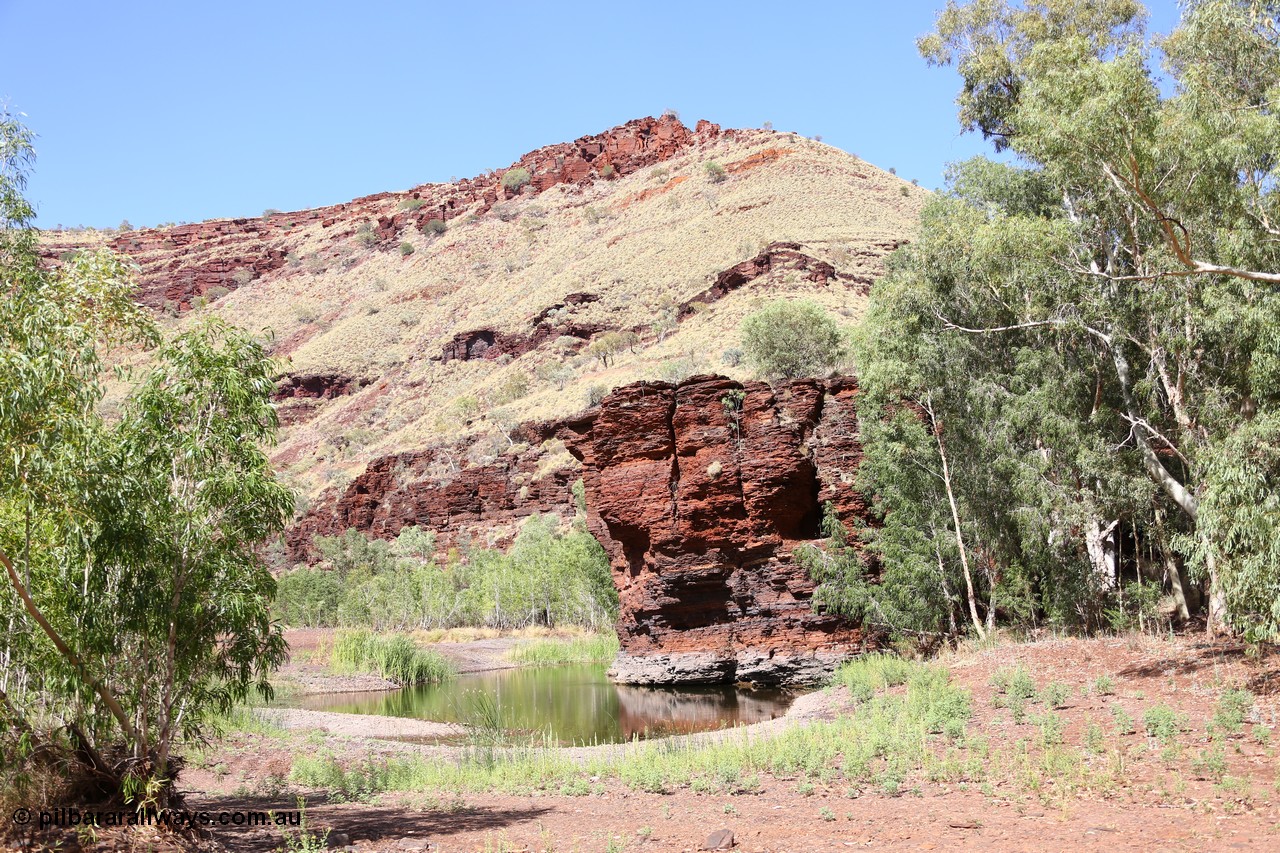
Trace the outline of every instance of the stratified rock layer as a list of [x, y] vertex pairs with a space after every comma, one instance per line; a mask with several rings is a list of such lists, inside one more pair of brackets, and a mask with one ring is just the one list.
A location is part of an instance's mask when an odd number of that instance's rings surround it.
[[828, 673], [839, 660], [864, 648], [864, 638], [855, 626], [812, 605], [815, 583], [794, 556], [797, 545], [819, 538], [823, 501], [831, 501], [846, 521], [866, 512], [866, 504], [850, 485], [861, 456], [854, 403], [858, 389], [852, 380], [800, 380], [774, 387], [761, 383], [740, 384], [720, 376], [699, 376], [679, 384], [641, 383], [614, 390], [592, 416], [562, 431], [571, 452], [582, 461], [590, 527], [609, 553], [622, 604], [618, 629], [623, 649], [610, 674], [625, 683], [776, 682], [812, 681]]
[[[506, 169], [445, 184], [426, 184], [404, 192], [383, 192], [335, 205], [288, 213], [272, 211], [259, 218], [239, 218], [121, 232], [108, 239], [107, 245], [138, 263], [138, 301], [151, 307], [188, 311], [197, 297], [213, 298], [285, 267], [299, 244], [297, 233], [318, 222], [335, 243], [366, 227], [371, 244], [393, 250], [407, 229], [428, 226], [434, 220], [446, 223], [465, 215], [480, 215], [519, 195], [534, 195], [561, 184], [585, 186], [597, 180], [610, 180], [682, 154], [698, 143], [719, 138], [720, 126], [701, 120], [692, 131], [672, 115], [636, 119], [602, 133], [536, 149]], [[41, 249], [49, 261], [92, 243], [67, 235]], [[507, 172], [520, 169], [529, 177], [524, 185], [502, 181]], [[332, 261], [340, 257], [332, 246], [321, 254]]]

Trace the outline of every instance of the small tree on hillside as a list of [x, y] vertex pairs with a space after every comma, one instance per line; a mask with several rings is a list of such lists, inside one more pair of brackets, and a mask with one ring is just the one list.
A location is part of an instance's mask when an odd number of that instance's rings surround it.
[[791, 378], [824, 374], [835, 367], [845, 356], [845, 338], [839, 326], [824, 308], [808, 300], [776, 300], [744, 320], [741, 329], [744, 355], [748, 363], [761, 375], [772, 378]]

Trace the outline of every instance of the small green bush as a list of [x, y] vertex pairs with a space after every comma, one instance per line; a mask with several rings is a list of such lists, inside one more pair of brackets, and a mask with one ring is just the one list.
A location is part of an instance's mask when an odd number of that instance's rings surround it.
[[439, 682], [455, 674], [452, 665], [439, 653], [417, 647], [406, 634], [379, 635], [365, 630], [341, 631], [335, 638], [332, 656], [332, 665], [339, 672], [371, 672], [402, 685]]
[[210, 288], [206, 291], [205, 296], [211, 301], [215, 301], [227, 295], [230, 291], [229, 289], [223, 286], [215, 286]]
[[531, 180], [531, 176], [527, 169], [520, 167], [516, 167], [507, 171], [503, 176], [501, 180], [501, 186], [505, 189], [513, 192], [517, 192], [525, 186], [529, 184]]
[[1148, 735], [1155, 737], [1163, 743], [1168, 744], [1174, 741], [1178, 733], [1185, 727], [1183, 718], [1167, 705], [1157, 705], [1146, 710], [1143, 717], [1145, 729]]
[[599, 384], [593, 384], [586, 389], [586, 402], [588, 406], [594, 406], [599, 405], [610, 390], [607, 385]]
[[1231, 689], [1224, 692], [1220, 698], [1212, 719], [1213, 732], [1238, 733], [1243, 730], [1243, 724], [1254, 703], [1254, 695], [1246, 689]]
[[711, 183], [719, 183], [727, 180], [727, 174], [723, 166], [714, 161], [706, 161], [703, 166], [706, 176]]
[[612, 179], [616, 174], [616, 168], [611, 164], [606, 164], [600, 171], [601, 178]]
[[403, 258], [413, 254], [415, 250], [413, 245], [407, 241], [400, 242], [399, 251]]
[[837, 323], [823, 307], [809, 300], [776, 300], [745, 319], [741, 327], [743, 351], [747, 362], [761, 375], [771, 378], [792, 378], [824, 374], [838, 365], [846, 355], [845, 336]]
[[423, 233], [436, 235], [443, 234], [447, 229], [447, 224], [443, 219], [437, 218], [432, 218], [425, 223], [422, 228]]
[[356, 232], [355, 239], [362, 245], [366, 247], [371, 247], [377, 243], [379, 238], [373, 223], [369, 221], [366, 221], [361, 223]]
[[410, 198], [400, 202], [398, 206], [400, 210], [407, 211], [411, 211], [418, 210], [426, 204], [425, 200], [418, 198]]

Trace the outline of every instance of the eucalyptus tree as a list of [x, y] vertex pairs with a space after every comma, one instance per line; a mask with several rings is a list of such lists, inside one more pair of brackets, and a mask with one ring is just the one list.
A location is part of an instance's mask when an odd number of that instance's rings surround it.
[[[919, 47], [929, 62], [957, 67], [963, 83], [958, 100], [962, 127], [982, 133], [1015, 164], [966, 163], [926, 214], [921, 241], [896, 258], [890, 277], [875, 290], [860, 360], [869, 397], [887, 411], [894, 398], [915, 401], [936, 449], [926, 455], [922, 435], [911, 445], [937, 503], [957, 495], [929, 548], [950, 540], [955, 563], [990, 561], [989, 581], [1026, 576], [1044, 597], [1075, 589], [1085, 618], [1114, 576], [1118, 549], [1126, 545], [1161, 558], [1176, 589], [1180, 560], [1209, 583], [1211, 629], [1229, 626], [1266, 638], [1280, 625], [1279, 405], [1280, 211], [1276, 172], [1280, 147], [1280, 45], [1275, 4], [1242, 0], [1194, 0], [1167, 39], [1147, 36], [1144, 9], [1133, 0], [1048, 0], [1018, 5], [1000, 0], [948, 5]], [[872, 434], [868, 477], [890, 505], [905, 473], [875, 463], [895, 447]], [[882, 541], [912, 519], [888, 514]], [[1165, 76], [1154, 69], [1158, 49]]]
[[180, 737], [201, 737], [218, 711], [224, 711], [255, 686], [267, 691], [266, 673], [283, 658], [285, 644], [268, 611], [275, 584], [254, 550], [258, 542], [282, 528], [292, 509], [292, 494], [276, 482], [261, 447], [273, 439], [277, 419], [269, 400], [275, 366], [259, 343], [231, 327], [207, 323], [160, 346], [118, 416], [102, 416], [106, 348], [157, 345], [160, 335], [149, 313], [133, 301], [132, 269], [108, 251], [80, 251], [54, 272], [41, 263], [22, 188], [31, 157], [31, 136], [12, 116], [0, 115], [0, 526], [0, 606], [6, 630], [0, 638], [0, 714], [9, 724], [0, 737], [0, 761], [9, 764], [70, 749], [82, 770], [105, 792], [125, 793], [159, 805], [169, 800], [173, 747]]

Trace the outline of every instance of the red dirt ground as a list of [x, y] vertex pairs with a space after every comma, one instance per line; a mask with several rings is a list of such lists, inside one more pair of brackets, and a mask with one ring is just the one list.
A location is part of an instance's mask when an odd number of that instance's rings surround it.
[[[944, 656], [955, 681], [973, 690], [975, 715], [968, 731], [988, 737], [994, 749], [1036, 739], [1041, 705], [1030, 707], [1027, 721], [1015, 723], [1008, 708], [997, 707], [989, 680], [998, 669], [1023, 666], [1041, 688], [1055, 680], [1071, 688], [1071, 696], [1055, 713], [1066, 722], [1065, 743], [1079, 754], [1090, 722], [1105, 731], [1104, 754], [1085, 761], [1123, 761], [1123, 785], [1062, 791], [1043, 779], [1037, 791], [1009, 773], [994, 772], [988, 785], [907, 780], [897, 797], [866, 787], [849, 799], [847, 782], [802, 784], [804, 780], [764, 776], [756, 794], [640, 793], [608, 780], [592, 795], [575, 797], [551, 792], [531, 795], [385, 795], [371, 804], [326, 804], [323, 792], [271, 790], [272, 779], [286, 776], [295, 751], [313, 751], [321, 736], [278, 739], [245, 735], [181, 777], [189, 809], [292, 809], [294, 794], [306, 794], [313, 826], [329, 826], [357, 851], [696, 851], [713, 830], [731, 828], [740, 851], [941, 850], [1280, 850], [1280, 782], [1274, 734], [1280, 705], [1280, 659], [1250, 660], [1239, 647], [1207, 644], [1194, 637], [1165, 640], [1139, 637], [1049, 640]], [[1213, 747], [1205, 732], [1224, 689], [1245, 686], [1258, 696], [1242, 732], [1225, 738], [1220, 768], [1202, 773], [1195, 758]], [[276, 830], [218, 829], [201, 847], [247, 853], [283, 849]], [[1174, 754], [1143, 732], [1143, 714], [1159, 704], [1174, 709], [1186, 725]], [[163, 838], [115, 835], [101, 837], [98, 849], [164, 849]], [[1135, 722], [1136, 734], [1118, 735], [1112, 707], [1121, 707]], [[1115, 695], [1081, 693], [1101, 675], [1115, 679]], [[75, 836], [63, 836], [62, 850], [76, 850]], [[345, 741], [348, 752], [362, 742]]]

